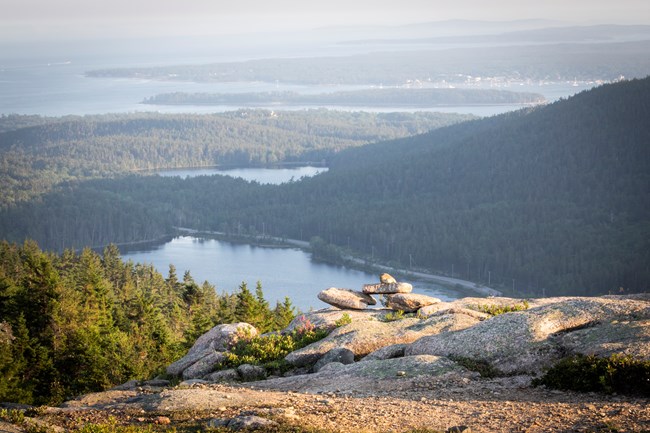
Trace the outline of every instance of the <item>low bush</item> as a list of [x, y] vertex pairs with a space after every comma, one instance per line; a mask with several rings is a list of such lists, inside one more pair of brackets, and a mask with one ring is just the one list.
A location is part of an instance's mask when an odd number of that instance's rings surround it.
[[106, 424], [87, 424], [74, 432], [77, 433], [147, 433], [166, 432], [175, 433], [177, 429], [173, 428], [158, 429], [152, 425], [140, 426], [134, 425], [124, 426], [120, 426], [113, 423], [108, 423]]
[[528, 301], [524, 300], [521, 304], [505, 305], [478, 305], [473, 307], [475, 310], [494, 316], [511, 312], [523, 311], [528, 309], [529, 305]]
[[341, 327], [345, 325], [353, 323], [352, 322], [352, 320], [349, 314], [344, 312], [340, 319], [336, 320], [335, 322], [335, 326], [337, 327]]
[[304, 321], [290, 333], [286, 334], [279, 333], [238, 340], [228, 351], [224, 360], [218, 365], [218, 369], [235, 368], [243, 364], [259, 365], [271, 370], [284, 370], [289, 367], [283, 362], [286, 355], [321, 339], [328, 335], [328, 331], [314, 327], [308, 320]]
[[24, 420], [25, 416], [23, 411], [12, 409], [0, 409], [0, 419], [13, 424], [22, 424]]
[[386, 313], [385, 315], [381, 317], [381, 321], [387, 322], [391, 322], [401, 320], [405, 318], [406, 317], [404, 311], [400, 310], [396, 310], [398, 311], [394, 311]]
[[587, 392], [615, 393], [650, 397], [650, 361], [636, 359], [629, 355], [615, 354], [605, 358], [593, 356], [578, 355], [563, 359], [550, 369], [540, 378], [533, 380], [533, 386], [545, 385], [549, 388]]

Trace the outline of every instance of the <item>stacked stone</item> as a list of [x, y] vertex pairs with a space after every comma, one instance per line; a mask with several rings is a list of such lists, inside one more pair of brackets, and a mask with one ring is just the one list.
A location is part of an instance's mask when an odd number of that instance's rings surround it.
[[424, 295], [415, 294], [411, 293], [413, 288], [411, 284], [402, 282], [398, 282], [391, 276], [383, 273], [380, 277], [380, 283], [363, 285], [361, 292], [354, 291], [349, 289], [331, 288], [324, 290], [317, 295], [321, 301], [342, 309], [350, 309], [361, 310], [365, 309], [370, 305], [376, 305], [376, 301], [371, 295], [379, 295], [385, 299], [384, 303], [387, 308], [408, 313], [416, 312], [423, 307], [441, 302], [439, 299]]

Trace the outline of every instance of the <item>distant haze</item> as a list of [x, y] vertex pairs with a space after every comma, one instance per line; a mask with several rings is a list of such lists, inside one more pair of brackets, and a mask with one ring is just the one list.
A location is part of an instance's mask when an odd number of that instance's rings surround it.
[[110, 0], [0, 0], [0, 43], [5, 44], [22, 41], [88, 39], [123, 37], [141, 37], [215, 35], [302, 30], [333, 26], [352, 25], [397, 25], [418, 22], [452, 20], [456, 19], [498, 21], [537, 19], [562, 21], [568, 24], [591, 24], [602, 23], [625, 24], [650, 24], [650, 2], [643, 0], [604, 1], [584, 0], [470, 0], [453, 2], [432, 0], [331, 0], [325, 1], [283, 0], [266, 1], [256, 0]]

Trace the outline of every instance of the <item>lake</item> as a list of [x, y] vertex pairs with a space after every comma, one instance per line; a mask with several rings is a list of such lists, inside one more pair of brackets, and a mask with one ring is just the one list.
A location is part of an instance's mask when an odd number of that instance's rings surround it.
[[[339, 266], [330, 265], [312, 260], [311, 254], [297, 248], [281, 248], [257, 246], [189, 236], [181, 236], [159, 245], [142, 249], [121, 248], [123, 259], [141, 263], [151, 264], [166, 277], [171, 263], [175, 265], [179, 279], [188, 269], [197, 283], [207, 281], [216, 286], [217, 292], [236, 292], [241, 282], [246, 282], [250, 289], [254, 289], [257, 281], [261, 281], [265, 297], [274, 306], [276, 301], [282, 301], [286, 295], [292, 300], [293, 304], [304, 312], [312, 308], [317, 309], [329, 306], [317, 299], [317, 294], [322, 290], [333, 287], [361, 290], [363, 284], [379, 282], [378, 275]], [[452, 300], [461, 296], [456, 291], [428, 282], [424, 283], [405, 280], [413, 284], [415, 293], [425, 294], [445, 300]]]
[[239, 178], [249, 181], [255, 181], [261, 184], [280, 184], [299, 180], [304, 177], [311, 177], [328, 170], [327, 167], [300, 166], [296, 167], [275, 167], [271, 168], [267, 167], [249, 167], [225, 169], [215, 168], [206, 168], [186, 169], [164, 170], [154, 172], [162, 177], [177, 177], [186, 178], [207, 175], [222, 175]]

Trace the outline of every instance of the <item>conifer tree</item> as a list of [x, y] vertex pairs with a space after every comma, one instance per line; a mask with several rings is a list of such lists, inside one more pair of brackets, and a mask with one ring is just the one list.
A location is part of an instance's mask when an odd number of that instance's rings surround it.
[[239, 287], [239, 291], [237, 293], [237, 303], [235, 307], [235, 319], [238, 321], [245, 322], [254, 325], [256, 313], [256, 300], [255, 298], [248, 288], [246, 283], [242, 282]]
[[286, 328], [295, 317], [296, 315], [295, 309], [289, 297], [285, 297], [283, 303], [277, 302], [275, 307], [273, 311], [273, 316], [274, 328], [280, 330]]

